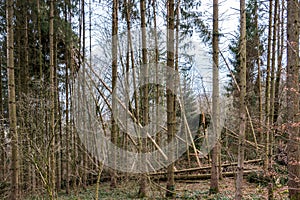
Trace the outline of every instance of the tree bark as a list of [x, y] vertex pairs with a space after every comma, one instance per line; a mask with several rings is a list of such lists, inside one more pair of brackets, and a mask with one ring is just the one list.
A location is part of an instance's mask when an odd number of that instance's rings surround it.
[[271, 75], [271, 62], [272, 34], [272, 25], [273, 5], [273, 0], [270, 0], [269, 3], [269, 23], [268, 28], [269, 26], [268, 34], [268, 38], [267, 57], [267, 68], [265, 96], [265, 124], [266, 128], [265, 129], [266, 133], [265, 146], [265, 157], [264, 170], [267, 171], [269, 166], [269, 155], [270, 151], [269, 147], [270, 141], [270, 106], [271, 80], [270, 73]]
[[11, 184], [10, 199], [15, 200], [19, 199], [19, 169], [18, 136], [17, 126], [16, 103], [15, 87], [14, 62], [14, 30], [13, 26], [14, 8], [14, 0], [8, 0], [6, 3], [6, 15], [7, 37], [7, 62], [8, 84], [8, 89], [9, 111], [9, 123], [11, 143], [12, 152], [11, 153]]
[[0, 180], [4, 180], [5, 172], [5, 167], [6, 169], [5, 162], [5, 134], [4, 130], [3, 125], [4, 116], [3, 101], [2, 80], [2, 48], [0, 48], [0, 146], [1, 144], [0, 151]]
[[278, 16], [278, 0], [275, 0], [274, 12], [273, 23], [273, 32], [272, 36], [273, 40], [272, 45], [272, 55], [271, 59], [272, 63], [271, 62], [270, 85], [270, 108], [269, 117], [270, 127], [266, 127], [269, 129], [269, 144], [268, 151], [269, 149], [268, 156], [268, 166], [269, 182], [270, 180], [268, 187], [268, 199], [270, 200], [274, 199], [273, 188], [273, 178], [270, 172], [272, 169], [272, 160], [274, 141], [274, 133], [273, 126], [274, 112], [275, 92], [275, 74], [276, 48], [277, 36]]
[[[167, 67], [174, 69], [174, 27], [175, 29], [174, 22], [175, 18], [174, 17], [174, 0], [168, 0], [167, 3], [167, 58]], [[170, 74], [167, 74], [167, 129], [167, 142], [171, 142], [174, 137], [175, 127], [176, 124], [174, 116], [175, 107], [174, 104], [174, 93], [175, 92], [170, 89], [173, 88], [175, 83], [173, 79]], [[167, 184], [166, 197], [174, 197], [175, 195], [174, 169], [174, 163], [171, 163], [167, 168], [168, 175], [167, 176]], [[169, 159], [171, 159], [170, 156], [169, 154]]]
[[[87, 99], [85, 90], [86, 88], [86, 61], [85, 56], [86, 58], [86, 53], [85, 49], [86, 47], [85, 40], [86, 42], [85, 36], [86, 38], [85, 29], [86, 25], [85, 24], [85, 0], [81, 0], [81, 14], [82, 32], [82, 66], [81, 66], [83, 70], [83, 83], [84, 81], [83, 87], [84, 85], [83, 94], [83, 101], [84, 105], [87, 105]], [[84, 143], [82, 143], [83, 147], [82, 148], [83, 165], [82, 176], [82, 183], [84, 188], [86, 188], [87, 181], [87, 177], [88, 159], [87, 144], [86, 139], [84, 139]], [[88, 123], [87, 119], [82, 119], [84, 120], [84, 124], [87, 123]], [[87, 138], [86, 134], [85, 137]]]
[[[156, 82], [158, 82], [159, 78], [159, 67], [158, 69], [159, 55], [158, 39], [157, 30], [157, 25], [156, 6], [156, 0], [153, 0], [152, 4], [153, 10], [154, 31], [155, 52], [155, 70]], [[160, 89], [159, 84], [156, 84], [155, 98], [156, 112], [156, 122], [155, 120], [156, 126], [156, 130], [159, 130], [159, 109], [158, 109], [160, 94]], [[161, 140], [161, 133], [158, 132], [156, 136], [156, 142], [158, 146], [160, 146]]]
[[56, 88], [55, 83], [55, 71], [54, 44], [54, 0], [50, 0], [50, 13], [49, 30], [50, 52], [50, 99], [51, 103], [50, 122], [50, 149], [49, 168], [50, 166], [49, 182], [51, 189], [50, 196], [51, 200], [56, 198], [56, 186], [55, 188], [56, 181], [55, 177], [56, 173], [55, 166], [56, 166], [55, 153], [55, 100], [56, 102], [55, 96], [55, 92]]
[[259, 135], [260, 141], [263, 141], [263, 123], [262, 125], [263, 119], [263, 115], [262, 94], [261, 75], [261, 69], [260, 50], [260, 40], [259, 35], [258, 16], [258, 4], [257, 0], [255, 0], [255, 20], [254, 18], [256, 28], [255, 33], [255, 39], [257, 51], [257, 56], [256, 60], [257, 64], [257, 75], [258, 89], [259, 107], [259, 131], [260, 129]]
[[287, 124], [288, 122], [287, 132], [289, 137], [288, 144], [288, 178], [289, 196], [291, 200], [296, 200], [300, 199], [300, 149], [299, 140], [300, 136], [299, 129], [299, 119], [300, 121], [299, 112], [299, 26], [299, 5], [298, 0], [288, 0], [287, 3], [287, 78], [286, 82], [287, 86]]
[[[219, 26], [218, 27], [219, 18], [218, 20], [219, 16], [218, 0], [214, 0], [213, 3], [213, 90], [212, 115], [214, 136], [217, 138], [219, 133], [219, 46], [219, 30], [218, 32]], [[211, 178], [210, 189], [210, 193], [218, 193], [219, 191], [219, 178], [218, 163], [219, 145], [217, 140], [212, 150]]]
[[246, 15], [245, 0], [240, 0], [240, 50], [239, 48], [240, 56], [240, 99], [240, 120], [239, 132], [238, 155], [238, 164], [237, 169], [236, 186], [236, 190], [235, 199], [240, 200], [242, 199], [243, 178], [244, 164], [244, 156], [245, 140], [246, 118], [246, 103], [245, 99], [246, 93]]
[[[66, 88], [65, 92], [66, 98], [66, 102], [65, 107], [66, 105], [65, 117], [66, 125], [65, 130], [66, 134], [65, 138], [66, 146], [65, 164], [66, 170], [65, 174], [66, 182], [66, 193], [69, 194], [70, 192], [70, 146], [71, 140], [69, 128], [69, 104], [70, 106], [69, 99], [69, 71], [71, 68], [71, 52], [70, 54], [71, 49], [70, 32], [68, 28], [66, 26], [65, 32], [66, 30], [66, 36], [65, 40], [66, 44], [65, 57], [65, 88]], [[68, 24], [69, 20], [70, 12], [70, 1], [67, 2], [69, 3], [65, 4], [64, 15], [65, 19], [65, 23]]]
[[[117, 78], [118, 58], [118, 30], [118, 4], [119, 4], [118, 0], [113, 0], [112, 23], [112, 91], [116, 88], [117, 84]], [[112, 125], [111, 134], [111, 142], [115, 144], [117, 141], [117, 125], [112, 112], [111, 125]], [[116, 172], [112, 168], [111, 175], [111, 187], [115, 189], [117, 182], [116, 178], [117, 178]], [[112, 110], [116, 110], [117, 102], [116, 97], [113, 96], [112, 101]], [[116, 164], [115, 152], [111, 152], [112, 160], [113, 164]]]
[[[284, 39], [284, 9], [285, 5], [283, 0], [281, 3], [281, 9], [279, 5], [278, 10], [278, 28], [277, 41], [278, 39], [277, 48], [277, 68], [275, 84], [275, 88], [274, 99], [275, 97], [274, 104], [274, 112], [273, 123], [276, 127], [277, 123], [276, 125], [279, 116], [280, 102], [280, 95], [279, 90], [280, 92], [280, 86], [282, 70], [282, 62], [284, 46], [283, 47]], [[277, 128], [275, 131], [275, 135], [277, 130]]]
[[[141, 69], [142, 73], [141, 72], [141, 77], [146, 85], [143, 85], [142, 96], [142, 124], [144, 127], [148, 125], [148, 116], [149, 112], [148, 101], [148, 62], [147, 47], [146, 26], [146, 1], [144, 0], [140, 0], [141, 23], [142, 41], [142, 65]], [[139, 192], [139, 197], [143, 198], [147, 196], [147, 176], [148, 175], [144, 174], [141, 176]], [[147, 146], [146, 139], [142, 138], [140, 138], [141, 143], [140, 149], [140, 153], [143, 153], [147, 151]]]

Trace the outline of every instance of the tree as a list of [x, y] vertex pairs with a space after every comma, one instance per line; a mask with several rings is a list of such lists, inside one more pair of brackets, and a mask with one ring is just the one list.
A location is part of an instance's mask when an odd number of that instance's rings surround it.
[[267, 56], [266, 82], [265, 97], [265, 119], [266, 129], [265, 148], [265, 149], [264, 170], [267, 171], [269, 167], [270, 151], [270, 129], [269, 131], [270, 123], [270, 107], [271, 87], [271, 62], [272, 34], [272, 20], [273, 10], [273, 6], [272, 4], [273, 0], [269, 0], [269, 16], [268, 33], [268, 37]]
[[240, 55], [240, 95], [239, 93], [240, 100], [239, 104], [240, 108], [240, 112], [239, 117], [240, 115], [239, 130], [238, 153], [238, 164], [237, 169], [236, 186], [236, 190], [235, 199], [239, 200], [242, 199], [243, 176], [244, 164], [244, 150], [245, 140], [246, 118], [246, 103], [245, 99], [246, 95], [246, 44], [246, 15], [245, 0], [240, 0]]
[[0, 170], [1, 168], [0, 175], [0, 180], [2, 180], [4, 179], [6, 166], [5, 165], [5, 146], [4, 148], [5, 140], [4, 124], [3, 122], [4, 118], [3, 97], [4, 96], [3, 93], [2, 84], [3, 86], [2, 79], [2, 65], [3, 65], [2, 61], [2, 57], [3, 53], [2, 52], [2, 48], [0, 48], [0, 143], [1, 147], [0, 148], [0, 161], [1, 159], [0, 166]]
[[[113, 0], [112, 15], [112, 55], [112, 91], [116, 88], [117, 84], [117, 80], [118, 74], [117, 75], [118, 63], [118, 13], [118, 0]], [[111, 126], [112, 124], [111, 133], [111, 142], [116, 144], [117, 140], [117, 125], [114, 117], [112, 112], [111, 121]], [[111, 186], [112, 188], [116, 187], [116, 172], [112, 170], [111, 179]], [[117, 101], [115, 96], [113, 96], [112, 101], [112, 110], [116, 110], [117, 102], [115, 101]], [[114, 165], [115, 163], [115, 156], [114, 152], [110, 152], [112, 153], [112, 161]]]
[[258, 23], [258, 1], [256, 0], [254, 2], [254, 18], [255, 30], [256, 28], [254, 39], [256, 46], [258, 49], [256, 53], [257, 74], [257, 93], [259, 100], [258, 98], [259, 116], [259, 125], [258, 125], [260, 132], [259, 137], [261, 141], [263, 137], [262, 134], [262, 127], [263, 115], [262, 96], [262, 90], [261, 71], [261, 65], [260, 50], [259, 50], [261, 45], [260, 44], [259, 26]]
[[14, 10], [13, 12], [14, 6], [14, 0], [8, 0], [6, 5], [7, 21], [7, 51], [8, 85], [8, 91], [9, 91], [8, 95], [9, 103], [9, 122], [11, 142], [12, 151], [11, 156], [12, 156], [11, 161], [11, 169], [12, 173], [11, 178], [11, 188], [10, 199], [14, 200], [15, 199], [19, 199], [19, 175], [18, 142], [17, 120], [16, 109], [15, 81], [14, 69], [14, 35], [13, 24]]
[[[212, 108], [213, 128], [214, 134], [216, 137], [219, 133], [219, 55], [218, 42], [219, 38], [218, 23], [218, 5], [218, 0], [214, 0], [213, 3], [213, 103]], [[212, 150], [212, 158], [211, 179], [210, 192], [213, 193], [218, 193], [219, 191], [219, 183], [218, 185], [219, 174], [217, 164], [218, 166], [218, 157], [219, 147], [218, 140]]]
[[[141, 0], [140, 2], [141, 22], [142, 42], [142, 64], [141, 75], [144, 80], [142, 81], [147, 84], [148, 82], [148, 62], [147, 47], [146, 26], [146, 2], [145, 0]], [[149, 121], [148, 116], [149, 112], [148, 99], [148, 85], [143, 86], [142, 97], [142, 122], [144, 126], [147, 126]], [[139, 192], [139, 196], [143, 198], [143, 197], [147, 196], [146, 185], [147, 177], [144, 175], [142, 175], [141, 179]], [[145, 140], [141, 138], [142, 142], [141, 147], [140, 147], [142, 151], [140, 152], [147, 150], [147, 145]]]
[[[80, 47], [81, 45], [81, 28], [82, 30], [82, 63], [83, 75], [84, 87], [86, 83], [86, 50], [85, 52], [86, 45], [86, 41], [85, 26], [86, 28], [85, 21], [85, 0], [81, 0], [81, 13], [80, 34], [79, 32], [80, 38]], [[82, 162], [83, 167], [82, 174], [82, 183], [84, 188], [86, 188], [87, 177], [86, 170], [88, 167], [88, 153], [86, 150], [87, 144], [85, 141], [83, 148], [82, 156], [83, 158], [83, 164]], [[83, 88], [83, 101], [84, 105], [87, 105], [87, 100], [85, 88]], [[84, 121], [84, 127], [86, 122], [85, 123]], [[82, 120], [87, 120], [85, 119], [84, 119]]]
[[[273, 125], [274, 116], [275, 96], [275, 66], [276, 54], [277, 30], [278, 22], [277, 24], [278, 18], [278, 5], [279, 1], [275, 0], [274, 13], [273, 21], [272, 48], [271, 61], [272, 61], [271, 65], [270, 80], [270, 98], [269, 102], [270, 104], [268, 120], [270, 125]], [[269, 200], [274, 199], [273, 188], [273, 178], [271, 173], [270, 172], [272, 168], [272, 159], [273, 153], [274, 139], [274, 135], [273, 130], [269, 131], [266, 132], [269, 134], [269, 140], [267, 144], [265, 145], [269, 145], [267, 155], [268, 153], [268, 159], [266, 160], [270, 163], [268, 163], [269, 179], [268, 198]], [[267, 127], [268, 131], [272, 127]]]
[[56, 164], [55, 153], [55, 134], [56, 136], [55, 129], [56, 131], [55, 125], [56, 127], [55, 118], [55, 101], [56, 103], [55, 94], [56, 87], [55, 82], [56, 82], [55, 73], [55, 68], [54, 41], [54, 0], [50, 0], [50, 13], [49, 32], [50, 54], [50, 99], [51, 103], [50, 114], [50, 136], [49, 134], [50, 142], [50, 149], [49, 166], [50, 168], [49, 181], [51, 189], [50, 196], [51, 200], [56, 198], [56, 191], [55, 193], [56, 187], [55, 188], [56, 181], [55, 177], [56, 173], [55, 168]]
[[[175, 21], [174, 12], [174, 4], [175, 6], [174, 0], [168, 0], [167, 3], [167, 67], [174, 69], [174, 30], [175, 26], [174, 21]], [[175, 100], [173, 92], [175, 92], [170, 89], [173, 88], [175, 83], [171, 74], [167, 74], [167, 129], [167, 142], [171, 142], [174, 137], [175, 129], [175, 109], [174, 100]], [[175, 192], [174, 169], [174, 163], [171, 163], [167, 168], [167, 186], [166, 197], [173, 197], [175, 196]]]
[[[258, 19], [262, 17], [262, 15], [259, 11], [261, 10], [259, 6], [255, 0], [249, 0], [246, 5], [246, 45], [247, 49], [246, 54], [246, 64], [247, 68], [246, 73], [246, 89], [247, 91], [245, 99], [247, 107], [246, 110], [248, 120], [247, 121], [246, 128], [247, 138], [252, 139], [255, 144], [257, 150], [258, 150], [257, 146], [256, 133], [255, 131], [261, 132], [262, 123], [262, 78], [261, 78], [263, 62], [264, 48], [263, 38], [264, 26], [259, 23]], [[230, 77], [230, 81], [226, 88], [228, 95], [232, 95], [233, 99], [233, 106], [238, 112], [240, 108], [239, 100], [240, 68], [241, 64], [240, 63], [240, 40], [232, 39], [230, 44], [229, 49], [233, 56], [233, 60], [229, 58], [230, 62], [233, 66], [233, 69], [228, 76]], [[249, 149], [245, 149], [248, 158], [252, 158], [257, 155], [257, 151], [254, 151]], [[238, 123], [232, 128], [237, 132], [239, 128]], [[237, 33], [236, 39], [240, 37], [240, 33]], [[239, 115], [234, 115], [235, 119], [239, 118]], [[235, 148], [232, 148], [232, 151], [235, 151]], [[248, 133], [252, 133], [251, 135]]]
[[[71, 54], [69, 50], [70, 50], [71, 46], [71, 42], [70, 35], [71, 37], [69, 26], [65, 26], [66, 36], [65, 40], [66, 44], [66, 48], [67, 46], [65, 53], [66, 54], [65, 59], [65, 87], [66, 103], [65, 107], [66, 107], [65, 113], [66, 129], [65, 127], [66, 137], [66, 163], [65, 161], [66, 167], [66, 193], [69, 194], [70, 192], [70, 145], [71, 141], [69, 123], [70, 125], [69, 118], [69, 104], [70, 106], [69, 97], [69, 81], [70, 83], [69, 76], [69, 71], [71, 68]], [[69, 3], [68, 1], [69, 5], [65, 5], [64, 14], [66, 24], [68, 24], [68, 21], [71, 20], [70, 13], [70, 1]]]
[[[281, 6], [278, 6], [278, 28], [277, 41], [278, 39], [277, 48], [277, 61], [278, 65], [276, 75], [275, 86], [275, 90], [274, 94], [275, 98], [274, 103], [273, 123], [274, 125], [278, 125], [278, 119], [280, 112], [280, 107], [281, 109], [280, 102], [280, 89], [281, 83], [282, 65], [284, 45], [284, 19], [285, 21], [284, 15], [285, 17], [284, 12], [285, 5], [284, 2], [286, 1], [282, 1], [281, 4]], [[278, 132], [277, 128], [275, 131]]]
[[299, 4], [298, 0], [288, 0], [287, 3], [287, 78], [286, 82], [287, 86], [287, 119], [288, 127], [287, 125], [288, 141], [288, 178], [289, 196], [291, 200], [295, 200], [300, 199], [300, 149], [299, 140], [300, 136], [299, 127], [299, 122], [300, 118], [299, 113], [299, 26]]

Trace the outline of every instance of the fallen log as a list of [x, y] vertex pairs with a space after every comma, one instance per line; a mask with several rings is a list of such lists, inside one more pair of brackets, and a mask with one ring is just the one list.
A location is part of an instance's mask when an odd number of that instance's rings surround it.
[[[191, 175], [175, 175], [174, 178], [176, 180], [204, 180], [209, 179], [211, 178], [211, 174], [195, 174]], [[161, 176], [157, 176], [153, 177], [153, 180], [158, 180], [163, 181], [167, 180], [167, 176], [165, 175], [159, 175]], [[226, 177], [234, 177], [236, 174], [236, 172], [225, 172], [221, 174], [223, 175], [221, 176]], [[243, 174], [246, 175], [250, 174], [251, 173], [259, 173], [263, 171], [259, 170], [245, 170]]]
[[[177, 170], [174, 171], [175, 174], [187, 172], [191, 172], [205, 170], [211, 169], [211, 166], [207, 166], [205, 167], [200, 167], [192, 168]], [[256, 159], [252, 160], [249, 160], [244, 162], [244, 164], [257, 163], [263, 160], [261, 159]], [[236, 162], [232, 162], [234, 163], [225, 163], [220, 166], [223, 167], [237, 166], [238, 163]], [[149, 174], [152, 176], [159, 175], [163, 175], [167, 173], [168, 172], [162, 171], [164, 172], [158, 172]]]

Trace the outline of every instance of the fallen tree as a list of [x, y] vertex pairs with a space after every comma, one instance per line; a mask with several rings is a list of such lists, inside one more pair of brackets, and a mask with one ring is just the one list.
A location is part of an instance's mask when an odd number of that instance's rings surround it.
[[[211, 178], [211, 174], [195, 174], [191, 175], [175, 175], [174, 178], [176, 180], [200, 180], [209, 179]], [[160, 175], [153, 177], [153, 180], [158, 180], [163, 181], [167, 180], [167, 176], [165, 175]], [[236, 174], [236, 172], [225, 172], [221, 174], [223, 175], [221, 176], [226, 177], [234, 177]], [[259, 170], [244, 170], [244, 175], [247, 175], [251, 173], [260, 173], [263, 171]]]
[[[175, 174], [188, 172], [192, 172], [204, 170], [207, 170], [211, 169], [211, 166], [207, 166], [203, 167], [200, 167], [192, 168], [177, 170], [174, 171]], [[261, 160], [263, 159], [256, 159], [252, 160], [249, 160], [244, 162], [245, 164], [256, 163], [263, 161]], [[237, 162], [232, 162], [234, 163], [225, 163], [220, 166], [222, 167], [225, 168], [223, 167], [237, 166]], [[158, 175], [163, 175], [167, 173], [164, 171], [161, 172], [152, 173], [149, 175], [153, 176]]]

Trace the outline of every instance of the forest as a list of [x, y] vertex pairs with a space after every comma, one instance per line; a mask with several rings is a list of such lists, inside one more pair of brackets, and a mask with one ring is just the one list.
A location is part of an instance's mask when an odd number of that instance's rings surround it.
[[0, 199], [18, 200], [61, 199], [209, 199], [221, 200], [234, 199], [283, 199], [300, 200], [300, 67], [299, 58], [300, 0], [94, 0], [0, 0]]

